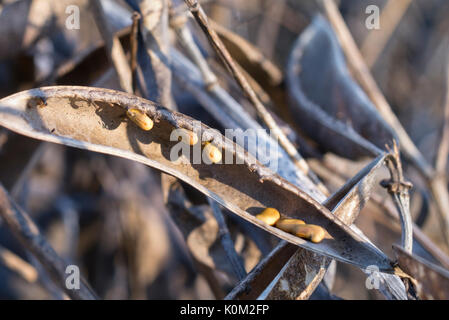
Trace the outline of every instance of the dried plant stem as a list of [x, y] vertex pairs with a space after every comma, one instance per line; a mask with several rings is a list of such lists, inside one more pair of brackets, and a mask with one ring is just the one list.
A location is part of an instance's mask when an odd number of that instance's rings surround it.
[[208, 201], [218, 225], [219, 230], [218, 230], [221, 243], [230, 263], [238, 280], [242, 280], [247, 274], [240, 257], [236, 251], [235, 247], [225, 221], [221, 210], [218, 203], [210, 198], [208, 198]]
[[436, 158], [435, 163], [436, 170], [439, 175], [446, 175], [446, 170], [448, 158], [449, 150], [449, 55], [447, 55], [446, 62], [446, 91], [444, 109], [444, 118], [440, 142], [438, 149]]
[[80, 279], [80, 288], [76, 290], [67, 288], [66, 283], [67, 274], [65, 272], [68, 265], [54, 250], [42, 235], [37, 227], [27, 213], [17, 206], [0, 183], [0, 215], [3, 219], [11, 231], [22, 243], [38, 260], [46, 270], [54, 282], [68, 294], [72, 299], [92, 300], [96, 299], [96, 295], [88, 285], [84, 279]]
[[278, 274], [281, 269], [296, 252], [296, 247], [282, 240], [269, 254], [265, 256], [253, 270], [237, 285], [234, 288], [225, 298], [225, 300], [244, 300], [248, 299], [253, 300], [257, 299], [259, 295], [270, 283], [274, 275]]
[[447, 245], [449, 246], [449, 195], [447, 187], [444, 182], [439, 179], [434, 169], [426, 160], [417, 148], [397, 118], [372, 76], [342, 16], [333, 0], [321, 0], [325, 12], [333, 27], [342, 48], [347, 58], [347, 62], [353, 72], [355, 77], [384, 118], [396, 132], [402, 149], [404, 153], [418, 169], [425, 179], [435, 201], [441, 224], [442, 231]]
[[401, 19], [411, 4], [411, 0], [389, 0], [382, 10], [380, 20], [382, 24], [380, 30], [373, 29], [369, 33], [366, 38], [365, 38], [361, 47], [361, 52], [368, 67], [372, 68], [385, 47], [392, 34], [398, 25]]
[[38, 277], [38, 273], [36, 269], [31, 265], [20, 257], [15, 254], [6, 248], [0, 247], [0, 263], [1, 263], [18, 274], [22, 277], [28, 282], [33, 283], [37, 281]]
[[[421, 230], [414, 222], [413, 225], [413, 237], [419, 242], [422, 247], [430, 253], [440, 264], [446, 268], [449, 268], [449, 257], [423, 232]], [[313, 161], [311, 165], [312, 170], [318, 174], [320, 178], [337, 187], [343, 185], [350, 176], [341, 172], [335, 171], [335, 168], [329, 166], [325, 163], [320, 163]], [[401, 220], [395, 206], [391, 199], [377, 193], [373, 193], [370, 200], [389, 217], [397, 221]]]
[[409, 190], [412, 186], [411, 183], [405, 181], [403, 175], [401, 162], [398, 148], [396, 143], [394, 141], [393, 149], [388, 158], [386, 159], [391, 178], [387, 181], [382, 181], [382, 185], [386, 187], [393, 199], [399, 214], [401, 225], [401, 244], [405, 251], [411, 253], [413, 244], [413, 225], [410, 212], [409, 204], [410, 200], [409, 195]]
[[264, 10], [263, 18], [260, 26], [258, 31], [257, 40], [257, 47], [261, 49], [267, 57], [272, 58], [275, 51], [276, 43], [280, 29], [280, 24], [273, 21], [281, 21], [285, 11], [286, 7], [285, 1], [273, 0], [269, 0], [268, 3], [269, 7]]
[[357, 80], [366, 92], [385, 119], [396, 131], [402, 147], [404, 151], [415, 163], [420, 170], [427, 175], [431, 175], [433, 170], [416, 147], [402, 126], [377, 85], [365, 63], [361, 54], [342, 16], [333, 0], [320, 0], [323, 4], [324, 10], [336, 34], [342, 48], [347, 58], [347, 62]]
[[220, 119], [220, 123], [227, 128], [238, 128], [238, 124], [224, 111], [216, 100], [212, 98], [206, 90], [204, 90], [205, 84], [204, 82], [198, 83], [191, 81], [190, 77], [186, 77], [185, 71], [187, 71], [187, 68], [182, 68], [176, 63], [179, 62], [186, 61], [186, 59], [181, 61], [183, 58], [180, 53], [174, 51], [172, 56], [174, 61], [174, 70], [173, 75], [176, 80], [180, 85], [197, 99], [200, 104], [204, 106], [207, 111], [216, 119]]
[[138, 25], [141, 18], [141, 15], [136, 11], [135, 11], [132, 16], [132, 24], [130, 36], [130, 51], [131, 57], [130, 62], [132, 77], [132, 88], [134, 94], [136, 92], [137, 82], [137, 61], [138, 39]]
[[[310, 176], [311, 172], [306, 162], [298, 152], [295, 146], [291, 143], [261, 102], [249, 83], [239, 69], [224, 45], [216, 33], [209, 24], [207, 16], [200, 5], [197, 0], [185, 0], [185, 2], [197, 22], [207, 37], [209, 41], [226, 67], [255, 108], [258, 115], [272, 132], [274, 136], [287, 153], [297, 167], [307, 175]], [[314, 176], [313, 180], [317, 180], [316, 176]]]
[[17, 201], [18, 201], [25, 185], [31, 173], [38, 163], [42, 156], [46, 148], [48, 147], [48, 143], [44, 142], [41, 142], [32, 155], [25, 167], [20, 174], [20, 175], [14, 184], [11, 190], [11, 196]]
[[121, 88], [128, 93], [132, 93], [132, 73], [122, 46], [117, 36], [114, 35], [110, 29], [107, 19], [100, 0], [92, 0], [90, 3], [98, 29], [102, 36], [107, 48], [109, 58], [114, 66], [118, 76]]
[[7, 141], [8, 139], [8, 131], [6, 129], [2, 128], [0, 128], [0, 150], [1, 152], [2, 148]]
[[152, 74], [145, 74], [146, 80], [149, 84], [147, 88], [147, 99], [157, 102], [171, 109], [175, 108], [171, 95], [171, 72], [169, 62], [170, 50], [168, 22], [168, 15], [169, 7], [168, 0], [142, 0], [136, 1], [126, 0], [129, 2], [137, 2], [140, 15], [141, 15], [140, 24], [140, 29], [147, 54], [148, 54]]

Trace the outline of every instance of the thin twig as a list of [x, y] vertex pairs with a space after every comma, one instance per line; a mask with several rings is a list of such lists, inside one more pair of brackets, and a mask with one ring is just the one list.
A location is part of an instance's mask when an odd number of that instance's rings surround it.
[[37, 281], [38, 277], [38, 273], [36, 269], [31, 265], [20, 257], [9, 250], [0, 246], [0, 263], [1, 263], [21, 276], [28, 282], [33, 283]]
[[412, 184], [404, 180], [399, 152], [396, 142], [394, 140], [393, 149], [390, 153], [390, 156], [386, 158], [387, 166], [390, 172], [391, 179], [387, 181], [382, 181], [382, 185], [388, 190], [393, 199], [400, 216], [401, 228], [401, 244], [405, 251], [412, 253], [413, 239], [413, 228], [409, 205], [410, 200], [409, 195], [409, 190], [412, 186]]
[[46, 142], [41, 142], [32, 155], [25, 167], [20, 174], [20, 175], [14, 184], [11, 190], [11, 195], [15, 200], [20, 202], [19, 200], [25, 184], [29, 179], [31, 173], [41, 159], [45, 151], [49, 144]]
[[353, 72], [354, 76], [370, 98], [387, 123], [394, 129], [398, 137], [402, 151], [409, 158], [425, 179], [435, 201], [443, 234], [447, 245], [449, 246], [449, 193], [446, 185], [442, 179], [439, 179], [433, 167], [429, 164], [415, 145], [409, 136], [392, 110], [370, 72], [338, 8], [333, 0], [321, 0], [325, 12], [334, 29], [341, 46], [347, 58], [348, 64]]
[[131, 55], [130, 62], [132, 77], [132, 85], [133, 93], [137, 92], [136, 91], [137, 81], [137, 61], [138, 39], [138, 25], [141, 18], [141, 15], [136, 11], [135, 11], [132, 16], [132, 24], [130, 36], [130, 51]]
[[403, 16], [411, 3], [411, 0], [389, 0], [382, 10], [379, 20], [381, 22], [381, 26], [380, 30], [372, 29], [364, 40], [361, 48], [361, 52], [369, 68], [372, 68], [385, 47], [392, 34], [397, 27]]
[[128, 93], [132, 93], [132, 75], [130, 67], [124, 51], [118, 38], [110, 29], [107, 19], [100, 0], [92, 0], [90, 3], [98, 29], [102, 36], [107, 48], [109, 58], [114, 66], [118, 76], [121, 88]]
[[296, 166], [318, 184], [320, 184], [317, 178], [310, 170], [306, 162], [298, 152], [296, 148], [289, 140], [277, 124], [274, 119], [261, 102], [249, 83], [239, 69], [231, 56], [219, 37], [209, 24], [207, 16], [197, 0], [184, 0], [195, 19], [207, 37], [210, 43], [215, 50], [230, 73], [236, 81], [255, 108], [258, 115], [272, 132], [271, 132], [290, 157]]
[[[168, 15], [169, 7], [168, 0], [143, 0], [139, 1], [133, 0], [125, 0], [133, 9], [137, 10], [141, 16], [139, 27], [140, 33], [142, 36], [141, 41], [145, 47], [148, 57], [148, 62], [150, 65], [146, 71], [150, 74], [144, 74], [145, 90], [145, 98], [161, 104], [168, 108], [172, 109], [176, 108], [171, 95], [171, 87], [170, 52], [168, 21]], [[139, 61], [140, 68], [143, 68], [141, 61]]]
[[437, 174], [442, 175], [446, 175], [446, 170], [448, 158], [449, 148], [449, 53], [446, 59], [446, 92], [444, 110], [444, 117], [441, 136], [439, 147], [437, 153], [435, 164]]
[[247, 274], [240, 257], [237, 253], [225, 221], [221, 210], [218, 203], [210, 198], [208, 198], [208, 201], [218, 225], [219, 229], [219, 237], [224, 250], [232, 266], [234, 272], [239, 281], [243, 279]]
[[372, 76], [341, 14], [333, 0], [320, 0], [323, 4], [324, 10], [330, 22], [333, 27], [341, 46], [347, 58], [347, 62], [349, 66], [354, 72], [354, 76], [374, 103], [387, 122], [394, 128], [397, 134], [405, 153], [413, 160], [418, 168], [427, 175], [431, 175], [433, 170], [416, 147], [402, 126], [386, 100]]
[[18, 207], [8, 194], [4, 187], [0, 183], [0, 215], [11, 231], [22, 243], [39, 261], [46, 270], [54, 282], [62, 289], [73, 299], [91, 300], [96, 299], [96, 295], [88, 285], [84, 279], [80, 278], [80, 285], [79, 289], [69, 289], [66, 285], [67, 274], [65, 272], [68, 265], [55, 251], [46, 240], [28, 214]]
[[[449, 268], [449, 258], [419, 227], [413, 222], [413, 236], [425, 250], [429, 252], [431, 256], [435, 258], [440, 264], [446, 268]], [[329, 166], [326, 162], [321, 163], [315, 161], [311, 162], [311, 167], [324, 181], [333, 185], [337, 188], [345, 183], [346, 180], [350, 178], [350, 175], [339, 171], [334, 168]], [[384, 196], [374, 192], [371, 196], [371, 201], [389, 217], [397, 221], [401, 220], [394, 204], [391, 198], [385, 198]]]
[[286, 7], [286, 2], [283, 0], [269, 0], [269, 6], [267, 6], [263, 12], [263, 17], [261, 23], [259, 27], [257, 38], [257, 46], [267, 57], [272, 58], [275, 51], [276, 46], [276, 42], [280, 29], [281, 25], [275, 21], [281, 21], [285, 11]]
[[7, 141], [8, 139], [8, 131], [4, 128], [0, 128], [0, 152]]

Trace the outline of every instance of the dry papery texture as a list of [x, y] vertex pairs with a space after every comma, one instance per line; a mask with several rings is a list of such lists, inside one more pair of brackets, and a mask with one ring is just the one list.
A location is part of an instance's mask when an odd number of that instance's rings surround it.
[[[0, 128], [0, 183], [9, 192], [1, 192], [0, 279], [5, 279], [0, 296], [9, 298], [138, 299], [166, 298], [267, 299], [328, 299], [351, 298], [384, 299], [447, 298], [447, 249], [435, 211], [435, 200], [440, 213], [444, 204], [429, 179], [433, 174], [432, 164], [427, 171], [408, 158], [401, 164], [395, 147], [405, 134], [377, 109], [377, 101], [365, 86], [341, 37], [346, 22], [338, 19], [339, 8], [384, 92], [425, 157], [438, 153], [437, 170], [445, 172], [445, 148], [438, 148], [439, 135], [433, 128], [441, 127], [443, 80], [436, 75], [446, 63], [443, 37], [445, 4], [440, 11], [419, 1], [396, 6], [393, 1], [379, 2], [386, 25], [378, 38], [364, 27], [364, 5], [361, 1], [343, 0], [335, 8], [332, 1], [270, 1], [252, 0], [239, 3], [224, 1], [111, 0], [70, 2], [80, 7], [81, 30], [65, 29], [67, 1], [16, 0], [2, 3], [0, 18], [1, 87]], [[250, 147], [258, 140], [234, 141], [223, 138], [225, 128], [255, 130], [270, 127], [283, 137], [276, 155], [270, 154], [270, 161], [279, 161], [275, 172], [264, 166]], [[254, 217], [268, 207], [276, 208], [283, 218], [297, 218], [326, 229], [325, 239], [316, 244], [268, 225]], [[181, 128], [195, 133], [201, 141], [187, 148], [192, 152], [215, 147], [232, 163], [195, 164], [192, 157], [170, 154], [179, 141], [170, 141], [172, 131]], [[72, 262], [80, 266], [84, 278], [79, 296], [63, 290], [63, 268]], [[382, 270], [379, 290], [367, 290], [365, 269], [373, 264]], [[424, 55], [415, 50], [408, 33], [394, 32], [412, 27], [417, 44], [428, 43]], [[363, 38], [379, 41], [376, 55], [367, 52]], [[424, 12], [436, 29], [420, 26], [418, 12]], [[154, 124], [151, 129], [129, 119], [130, 112]], [[268, 133], [260, 137], [265, 147], [278, 144]], [[429, 63], [414, 64], [409, 56], [429, 57]], [[412, 126], [414, 115], [424, 115], [424, 126]], [[429, 82], [433, 84], [413, 91], [413, 84]], [[409, 179], [414, 185], [409, 208]], [[26, 17], [28, 23], [20, 23], [13, 17]], [[444, 186], [446, 180], [442, 173], [437, 180]], [[419, 100], [433, 108], [422, 110]], [[412, 109], [404, 113], [401, 105], [410, 105]]]
[[[390, 261], [362, 239], [325, 208], [298, 188], [292, 185], [265, 167], [261, 166], [256, 159], [217, 132], [211, 130], [203, 125], [199, 128], [195, 128], [194, 120], [179, 113], [171, 112], [164, 108], [134, 96], [110, 90], [80, 87], [49, 87], [22, 92], [1, 100], [1, 122], [3, 126], [19, 133], [48, 141], [115, 155], [141, 162], [177, 177], [214, 199], [234, 213], [285, 240], [317, 252], [365, 267], [375, 264], [380, 266], [381, 270], [392, 271]], [[171, 159], [171, 149], [178, 141], [170, 141], [170, 133], [177, 127], [195, 131], [204, 141], [210, 141], [220, 148], [225, 157], [230, 155], [233, 164], [194, 164], [192, 159], [179, 158]], [[261, 222], [253, 216], [266, 207], [276, 207], [284, 217], [300, 218], [311, 224], [321, 225], [328, 233], [327, 239], [317, 245], [288, 234]], [[125, 110], [131, 106], [138, 108], [148, 114], [156, 123], [155, 128], [147, 133], [129, 121], [124, 121]]]

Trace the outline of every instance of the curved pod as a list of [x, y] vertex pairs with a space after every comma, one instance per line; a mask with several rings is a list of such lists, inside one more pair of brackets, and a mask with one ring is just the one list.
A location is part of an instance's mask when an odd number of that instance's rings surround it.
[[[57, 86], [34, 89], [18, 93], [0, 100], [0, 125], [18, 133], [37, 139], [117, 156], [140, 162], [174, 176], [184, 181], [218, 202], [234, 213], [280, 238], [323, 255], [364, 268], [370, 265], [377, 265], [380, 270], [392, 272], [391, 261], [375, 247], [353, 231], [327, 209], [304, 192], [263, 166], [241, 148], [215, 131], [211, 131], [206, 125], [195, 126], [195, 120], [182, 114], [170, 111], [147, 100], [122, 92], [98, 88]], [[192, 164], [192, 161], [170, 161], [170, 149], [179, 141], [169, 141], [172, 130], [182, 128], [193, 131], [204, 141], [212, 142], [225, 153], [233, 157], [234, 164]], [[255, 214], [267, 207], [277, 208], [284, 217], [297, 218], [322, 227], [327, 231], [326, 239], [317, 244], [310, 242], [267, 225], [256, 218]], [[126, 110], [132, 107], [142, 110], [155, 122], [151, 131], [144, 131], [129, 121], [124, 121]], [[45, 100], [43, 107], [36, 106], [35, 100]]]

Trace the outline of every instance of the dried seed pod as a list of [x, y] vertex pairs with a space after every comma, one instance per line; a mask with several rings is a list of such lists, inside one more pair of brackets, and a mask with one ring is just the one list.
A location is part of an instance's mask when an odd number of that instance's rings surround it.
[[196, 133], [192, 131], [182, 128], [178, 128], [180, 129], [176, 129], [179, 134], [179, 140], [187, 144], [192, 146], [196, 144], [198, 141], [198, 137]]
[[304, 225], [305, 223], [304, 221], [297, 219], [281, 219], [277, 221], [275, 225], [277, 228], [289, 233], [294, 233], [294, 230], [297, 225]]
[[274, 208], [266, 208], [259, 214], [255, 217], [262, 221], [271, 226], [275, 224], [280, 218], [280, 213]]
[[293, 234], [294, 234], [299, 237], [304, 238], [311, 241], [315, 243], [318, 243], [322, 241], [326, 234], [325, 230], [321, 227], [316, 225], [306, 224], [299, 224], [295, 226]]
[[204, 148], [203, 152], [211, 163], [216, 163], [220, 162], [222, 158], [222, 154], [220, 150], [215, 146], [211, 143], [207, 142], [204, 147]]
[[138, 109], [132, 108], [131, 108], [127, 110], [127, 116], [136, 124], [143, 130], [148, 131], [152, 129], [153, 127], [153, 122], [147, 114], [142, 111]]

